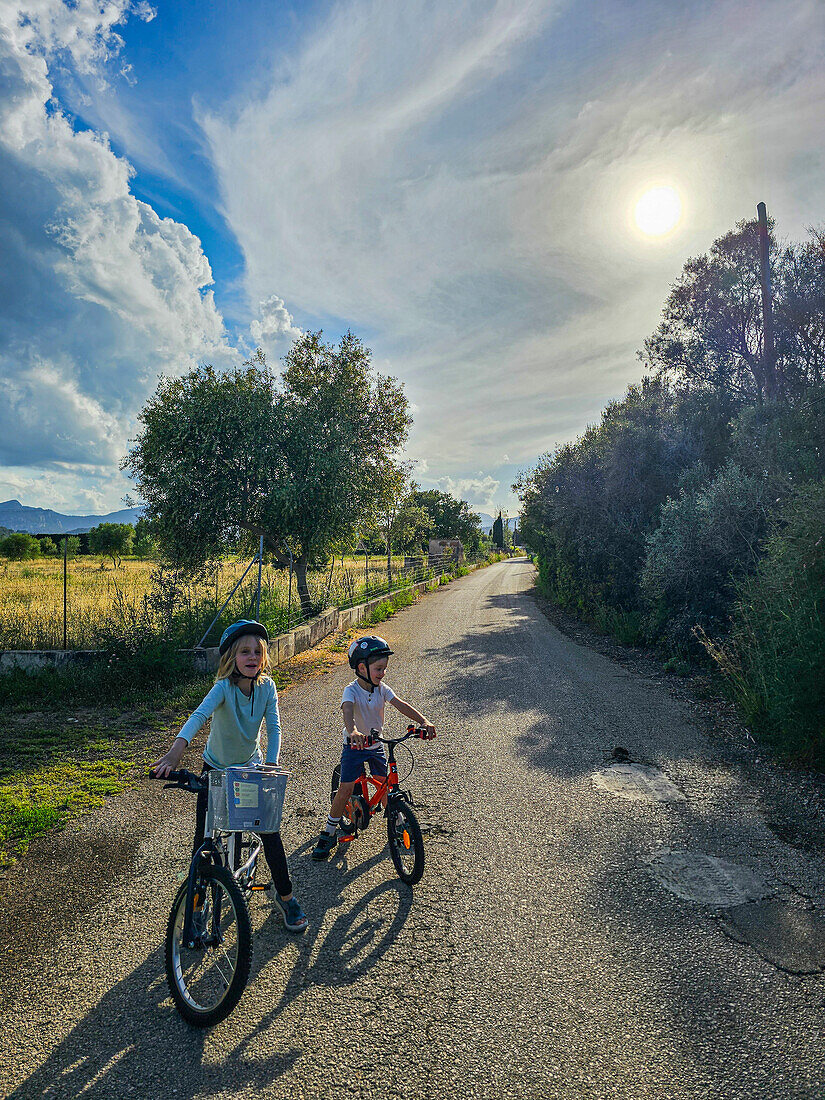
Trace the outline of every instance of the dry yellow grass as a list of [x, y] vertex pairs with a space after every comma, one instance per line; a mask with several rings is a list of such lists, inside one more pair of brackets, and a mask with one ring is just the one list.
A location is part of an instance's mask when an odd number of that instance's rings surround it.
[[[67, 644], [69, 648], [93, 648], [98, 644], [101, 627], [126, 615], [139, 613], [152, 590], [152, 573], [157, 567], [155, 562], [126, 558], [116, 570], [109, 559], [83, 555], [69, 561], [67, 591]], [[55, 649], [63, 646], [63, 563], [61, 558], [45, 558], [33, 561], [11, 562], [0, 559], [0, 649]], [[248, 560], [221, 562], [213, 581], [185, 589], [182, 600], [193, 635], [205, 628], [247, 566]], [[330, 569], [308, 575], [311, 596], [317, 601], [341, 602], [361, 596], [365, 588], [365, 558], [337, 559], [330, 579]], [[264, 566], [262, 580], [262, 605], [273, 615], [278, 607], [286, 610], [289, 600], [287, 572]], [[257, 584], [257, 567], [252, 568], [228, 609], [229, 618], [247, 616]], [[371, 557], [369, 564], [369, 588], [373, 592], [386, 583], [386, 559]], [[298, 599], [293, 579], [291, 606], [294, 618], [298, 613]], [[401, 559], [394, 558], [393, 572], [400, 570]]]

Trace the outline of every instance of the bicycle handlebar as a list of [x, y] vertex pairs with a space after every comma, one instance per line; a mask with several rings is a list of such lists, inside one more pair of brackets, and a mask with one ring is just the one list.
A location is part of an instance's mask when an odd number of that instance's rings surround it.
[[157, 779], [166, 779], [164, 789], [181, 789], [190, 791], [193, 793], [199, 793], [207, 788], [207, 784], [206, 780], [184, 769], [170, 771], [166, 777], [162, 777], [152, 774], [151, 777]]
[[[382, 743], [397, 745], [411, 737], [416, 737], [425, 740], [432, 740], [437, 734], [430, 734], [425, 727], [417, 727], [409, 725], [405, 734], [397, 738], [383, 738], [376, 729], [371, 729], [369, 734], [365, 736], [365, 740], [363, 748], [371, 747], [375, 741]], [[351, 747], [351, 739], [347, 738], [347, 745]]]

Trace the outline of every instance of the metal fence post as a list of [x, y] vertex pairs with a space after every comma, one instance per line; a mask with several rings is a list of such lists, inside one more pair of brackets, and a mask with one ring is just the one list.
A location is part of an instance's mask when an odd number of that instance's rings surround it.
[[293, 567], [293, 560], [291, 548], [290, 547], [289, 552], [290, 567], [289, 565], [289, 581], [288, 604], [288, 609], [286, 629], [287, 633], [290, 629], [291, 625], [291, 591]]
[[195, 648], [201, 648], [213, 627], [227, 606], [237, 590], [254, 564], [258, 560], [256, 555], [252, 560], [230, 593], [223, 605], [217, 613], [202, 637]]
[[263, 534], [260, 538], [258, 558], [258, 577], [256, 603], [256, 621], [260, 621], [260, 609], [261, 591], [262, 569], [263, 545]]
[[63, 646], [64, 652], [67, 648], [67, 559], [68, 535], [64, 535], [63, 576]]

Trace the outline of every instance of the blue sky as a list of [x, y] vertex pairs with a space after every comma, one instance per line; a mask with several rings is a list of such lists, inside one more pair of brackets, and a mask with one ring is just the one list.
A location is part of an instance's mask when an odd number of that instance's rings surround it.
[[[371, 346], [377, 368], [403, 381], [416, 419], [407, 450], [421, 484], [454, 491], [480, 510], [517, 506], [509, 488], [516, 472], [552, 446], [575, 437], [641, 372], [635, 353], [656, 325], [665, 296], [683, 264], [765, 200], [781, 235], [797, 240], [825, 220], [822, 106], [825, 83], [825, 7], [816, 0], [681, 3], [638, 0], [457, 0], [448, 4], [362, 0], [339, 3], [213, 2], [0, 0], [0, 382], [0, 496], [72, 513], [114, 510], [130, 486], [117, 469], [138, 413], [161, 373], [181, 373], [200, 360], [231, 366], [260, 344], [275, 361], [302, 330], [320, 327], [334, 340], [349, 326]], [[637, 198], [654, 184], [677, 188], [684, 208], [681, 223], [662, 239], [644, 235], [630, 217]]]

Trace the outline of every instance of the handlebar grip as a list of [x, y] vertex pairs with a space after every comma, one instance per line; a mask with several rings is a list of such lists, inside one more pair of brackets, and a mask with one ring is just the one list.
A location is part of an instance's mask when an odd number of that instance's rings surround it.
[[152, 778], [164, 780], [164, 789], [174, 788], [187, 790], [195, 793], [199, 793], [206, 789], [207, 783], [205, 777], [200, 777], [185, 769], [171, 770], [168, 775], [163, 777], [150, 773]]
[[407, 729], [408, 733], [413, 735], [418, 738], [428, 740], [432, 739], [437, 735], [434, 731], [431, 735], [425, 727], [417, 727], [410, 725]]
[[[371, 731], [370, 734], [362, 735], [364, 739], [362, 747], [365, 749], [373, 746], [377, 743], [377, 739], [373, 735]], [[352, 738], [348, 737], [346, 741], [347, 746], [352, 748]]]

